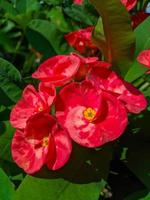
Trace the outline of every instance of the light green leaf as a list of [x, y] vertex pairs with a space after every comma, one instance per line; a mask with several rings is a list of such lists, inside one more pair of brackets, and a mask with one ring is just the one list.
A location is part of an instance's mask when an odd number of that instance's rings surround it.
[[132, 82], [139, 78], [140, 77], [146, 72], [147, 68], [143, 65], [142, 65], [137, 62], [136, 58], [140, 52], [146, 49], [149, 49], [150, 47], [150, 33], [149, 35], [150, 29], [150, 17], [149, 17], [135, 29], [136, 43], [136, 48], [135, 59], [134, 63], [126, 75], [125, 78], [127, 81]]
[[72, 31], [71, 27], [70, 27], [68, 22], [67, 24], [67, 19], [65, 19], [63, 12], [61, 7], [55, 7], [53, 8], [52, 8], [50, 12], [47, 13], [47, 16], [51, 19], [52, 23], [56, 25], [56, 26], [60, 31], [65, 33], [70, 32]]
[[136, 41], [136, 49], [135, 56], [137, 56], [141, 51], [145, 49], [150, 48], [150, 17], [147, 18], [147, 19], [142, 22], [144, 23], [142, 23], [135, 29]]
[[26, 199], [35, 200], [74, 200], [78, 199], [83, 200], [98, 200], [100, 193], [101, 189], [103, 189], [105, 185], [104, 181], [99, 182], [101, 183], [96, 183], [78, 184], [72, 183], [62, 179], [50, 179], [52, 180], [41, 179], [29, 176], [26, 176], [26, 177], [16, 192], [16, 194], [14, 200], [28, 200]]
[[13, 184], [12, 184], [7, 176], [1, 168], [0, 169], [0, 200], [11, 200], [13, 199], [14, 191]]

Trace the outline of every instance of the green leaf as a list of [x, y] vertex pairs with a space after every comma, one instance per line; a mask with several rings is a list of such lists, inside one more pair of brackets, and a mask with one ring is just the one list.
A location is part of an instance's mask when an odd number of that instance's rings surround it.
[[79, 22], [87, 26], [87, 25], [90, 26], [95, 25], [95, 24], [97, 20], [97, 16], [94, 15], [96, 14], [92, 11], [91, 11], [89, 7], [87, 7], [79, 5], [78, 5], [73, 4], [69, 7], [64, 8], [64, 10], [65, 14], [69, 16], [69, 17], [75, 21]]
[[108, 175], [109, 168], [109, 164], [112, 157], [112, 145], [106, 145], [102, 148], [98, 149], [90, 149], [82, 147], [78, 145], [74, 144], [72, 154], [70, 159], [68, 163], [62, 168], [60, 170], [54, 171], [49, 170], [45, 167], [39, 172], [35, 175], [41, 179], [28, 176], [26, 177], [18, 189], [14, 200], [26, 200], [28, 195], [33, 200], [52, 200], [50, 199], [57, 200], [73, 200], [78, 198], [81, 200], [98, 200], [100, 193], [104, 188], [106, 183], [105, 181]]
[[6, 12], [10, 14], [15, 15], [17, 14], [17, 12], [12, 3], [10, 3], [5, 0], [0, 0], [0, 8], [1, 8]]
[[45, 0], [46, 3], [50, 5], [55, 5], [53, 6], [60, 5], [61, 4], [63, 0]]
[[12, 161], [11, 154], [11, 143], [12, 139], [15, 129], [11, 126], [9, 121], [1, 121], [0, 124], [0, 150], [1, 159], [9, 161]]
[[[122, 75], [125, 75], [132, 64], [134, 53], [135, 39], [133, 31], [131, 27], [131, 20], [129, 14], [121, 3], [120, 0], [112, 0], [106, 1], [98, 0], [100, 1], [95, 0], [91, 0], [91, 2], [95, 7], [99, 13], [102, 18], [105, 36], [106, 40], [106, 44], [107, 50], [104, 49], [103, 52], [105, 57], [108, 62], [113, 63], [114, 68], [118, 70]], [[94, 36], [95, 40], [101, 37], [96, 35], [97, 36]], [[99, 47], [100, 48], [101, 43], [100, 42]]]
[[67, 20], [65, 18], [61, 7], [56, 7], [52, 8], [50, 12], [47, 13], [47, 16], [51, 19], [52, 23], [56, 25], [56, 26], [60, 31], [65, 33], [70, 32], [72, 31], [71, 27], [70, 27], [68, 22], [67, 24]]
[[139, 64], [136, 60], [136, 58], [140, 52], [146, 49], [150, 48], [150, 36], [149, 32], [150, 22], [150, 17], [149, 17], [135, 29], [136, 43], [136, 45], [135, 60], [133, 65], [128, 72], [125, 77], [126, 80], [130, 82], [132, 82], [134, 81], [143, 75], [147, 69], [144, 65]]
[[[20, 97], [21, 91], [19, 87], [18, 88], [18, 83], [22, 82], [21, 81], [21, 76], [19, 72], [12, 64], [5, 60], [1, 58], [0, 59], [0, 89], [11, 101], [16, 102]], [[2, 99], [5, 97], [1, 96]]]
[[0, 169], [0, 200], [11, 200], [13, 199], [14, 191], [13, 184], [12, 184], [7, 176], [1, 168]]
[[121, 141], [122, 147], [126, 147], [128, 149], [126, 153], [126, 158], [125, 163], [127, 166], [145, 186], [149, 189], [150, 189], [150, 162], [149, 155], [150, 149], [149, 140], [150, 142], [149, 125], [150, 113], [149, 111], [145, 111], [144, 113], [139, 116], [132, 117], [132, 121], [130, 122], [129, 127], [128, 133], [123, 136]]
[[150, 33], [149, 35], [150, 27], [150, 17], [147, 18], [147, 19], [142, 22], [144, 23], [142, 23], [135, 29], [136, 41], [136, 50], [135, 54], [136, 56], [142, 51], [145, 49], [150, 48]]
[[39, 9], [39, 4], [37, 0], [22, 0], [24, 1], [20, 0], [16, 0], [14, 6], [19, 13], [26, 13], [36, 11]]
[[29, 41], [37, 50], [38, 51], [42, 53], [47, 57], [57, 54], [65, 54], [69, 53], [72, 49], [73, 48], [70, 48], [64, 39], [64, 35], [58, 30], [54, 24], [46, 20], [40, 20], [36, 19], [38, 20], [33, 20], [29, 23], [28, 28], [26, 34]]
[[142, 181], [145, 185], [146, 186], [150, 189], [150, 161], [149, 157], [150, 147], [148, 142], [142, 141], [144, 142], [133, 140], [132, 139], [132, 144], [129, 145], [128, 150], [127, 159], [127, 163], [126, 163], [130, 170]]
[[103, 189], [105, 185], [105, 184], [104, 180], [99, 183], [95, 183], [79, 184], [75, 184], [62, 179], [55, 179], [51, 180], [41, 179], [29, 176], [26, 176], [26, 177], [16, 192], [16, 194], [14, 200], [26, 200], [29, 198], [32, 200], [74, 200], [78, 199], [83, 200], [98, 200], [100, 193], [101, 189]]

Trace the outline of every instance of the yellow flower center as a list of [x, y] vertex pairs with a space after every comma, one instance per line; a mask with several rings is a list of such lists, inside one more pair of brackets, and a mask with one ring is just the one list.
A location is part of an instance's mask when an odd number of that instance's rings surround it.
[[39, 107], [38, 108], [38, 112], [42, 112], [43, 111], [43, 107], [41, 106]]
[[96, 114], [96, 110], [92, 109], [94, 108], [88, 107], [90, 108], [86, 108], [83, 112], [83, 116], [86, 117], [84, 118], [90, 121], [92, 121], [94, 119]]
[[48, 137], [44, 137], [42, 142], [42, 146], [45, 147], [47, 147], [49, 142], [49, 138]]

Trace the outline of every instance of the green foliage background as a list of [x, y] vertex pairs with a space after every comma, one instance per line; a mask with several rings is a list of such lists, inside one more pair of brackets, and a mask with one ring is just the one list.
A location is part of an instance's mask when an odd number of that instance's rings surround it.
[[[92, 5], [88, 0], [81, 6], [73, 4], [71, 0], [0, 0], [0, 102], [0, 200], [53, 200], [57, 199], [64, 200], [73, 200], [78, 198], [80, 200], [93, 200], [104, 199], [102, 192], [107, 185], [108, 177], [110, 173], [110, 162], [116, 158], [134, 174], [143, 185], [143, 189], [124, 198], [124, 200], [150, 200], [150, 195], [149, 191], [150, 187], [150, 139], [149, 130], [150, 107], [139, 116], [130, 116], [130, 122], [127, 130], [120, 140], [112, 144], [108, 144], [101, 148], [97, 149], [87, 149], [74, 145], [74, 150], [70, 162], [62, 169], [57, 172], [51, 172], [44, 168], [35, 177], [27, 175], [13, 163], [10, 150], [11, 140], [15, 131], [11, 126], [9, 122], [9, 115], [12, 107], [21, 96], [22, 89], [29, 83], [36, 85], [38, 83], [30, 77], [32, 73], [42, 61], [49, 57], [59, 54], [66, 54], [75, 50], [66, 43], [64, 36], [65, 34], [72, 31], [89, 26], [96, 26], [93, 35], [93, 40], [104, 55], [106, 60], [112, 63], [115, 70], [117, 70], [127, 81], [131, 82], [143, 92], [149, 101], [150, 99], [150, 80], [149, 76], [144, 74], [146, 69], [136, 61], [136, 57], [141, 51], [150, 47], [150, 17], [148, 18], [133, 31], [130, 25], [130, 16], [121, 4], [119, 0], [100, 1], [91, 0]], [[142, 3], [140, 0], [138, 6]]]

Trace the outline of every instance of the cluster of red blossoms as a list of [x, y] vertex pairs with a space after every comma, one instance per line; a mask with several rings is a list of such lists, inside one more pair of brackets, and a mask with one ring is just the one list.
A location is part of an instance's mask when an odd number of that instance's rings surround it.
[[[51, 170], [56, 170], [64, 166], [69, 159], [71, 154], [73, 141], [85, 147], [92, 148], [98, 147], [117, 138], [122, 135], [128, 123], [128, 113], [139, 113], [146, 108], [147, 103], [143, 94], [132, 85], [124, 80], [116, 72], [111, 69], [111, 64], [100, 60], [96, 57], [84, 57], [74, 53], [68, 55], [60, 55], [52, 57], [43, 62], [31, 76], [41, 81], [40, 82], [37, 90], [31, 85], [27, 85], [23, 92], [22, 97], [13, 108], [10, 117], [10, 122], [16, 129], [12, 142], [12, 156], [15, 162], [27, 173], [32, 174], [38, 171], [45, 165]], [[69, 44], [81, 53], [85, 53], [87, 48], [95, 51], [96, 45], [92, 44], [91, 37], [92, 27], [86, 29], [71, 33], [65, 36]]]
[[[146, 101], [142, 93], [139, 91], [129, 83], [125, 81], [115, 72], [110, 69], [111, 65], [103, 61], [99, 61], [97, 57], [91, 57], [85, 58], [73, 53], [69, 55], [60, 55], [50, 58], [40, 65], [38, 69], [33, 73], [32, 77], [40, 80], [38, 91], [31, 85], [29, 85], [24, 89], [22, 97], [13, 108], [10, 117], [11, 124], [17, 129], [12, 142], [12, 156], [16, 163], [28, 173], [31, 174], [37, 171], [45, 164], [52, 170], [60, 169], [68, 160], [70, 156], [72, 148], [72, 140], [81, 145], [87, 147], [98, 147], [106, 143], [117, 139], [124, 131], [128, 122], [127, 112], [134, 113], [140, 113], [146, 106]], [[60, 91], [57, 95], [56, 91], [57, 87], [59, 87]]]
[[[136, 6], [137, 0], [120, 0], [122, 4], [126, 7], [128, 11], [132, 9], [133, 7], [134, 9], [135, 4]], [[74, 2], [73, 0], [74, 4], [81, 5], [83, 4], [84, 0], [74, 0]]]

